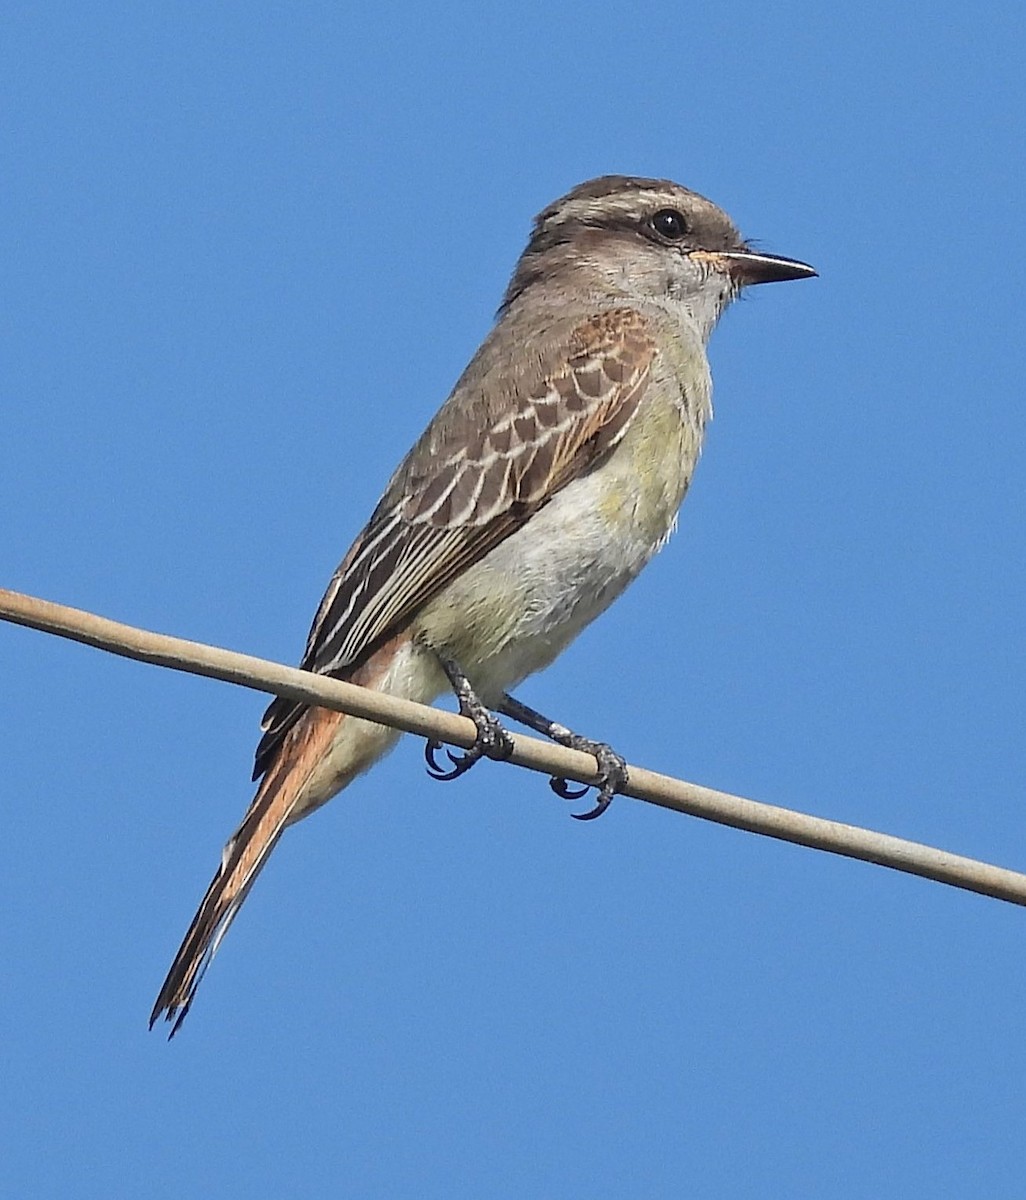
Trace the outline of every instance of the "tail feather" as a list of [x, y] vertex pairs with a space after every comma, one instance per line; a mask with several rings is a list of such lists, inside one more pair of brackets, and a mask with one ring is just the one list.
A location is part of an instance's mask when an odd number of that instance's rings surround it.
[[343, 718], [341, 714], [311, 708], [297, 724], [259, 788], [242, 823], [223, 850], [222, 861], [194, 917], [160, 991], [150, 1017], [150, 1029], [162, 1014], [172, 1025], [169, 1037], [174, 1037], [188, 1013], [201, 980], [237, 912], [293, 814], [305, 786], [324, 749]]
[[[179, 949], [158, 996], [150, 1018], [151, 1028], [162, 1015], [172, 1024], [170, 1036], [175, 1036], [189, 1010], [200, 981], [256, 878], [286, 827], [323, 803], [384, 754], [399, 736], [395, 729], [314, 706], [275, 729], [273, 744], [263, 739], [257, 771], [264, 776], [242, 824], [224, 848], [222, 860]], [[352, 682], [427, 702], [437, 693], [441, 676], [432, 658], [418, 659], [405, 629], [380, 647], [348, 677]]]

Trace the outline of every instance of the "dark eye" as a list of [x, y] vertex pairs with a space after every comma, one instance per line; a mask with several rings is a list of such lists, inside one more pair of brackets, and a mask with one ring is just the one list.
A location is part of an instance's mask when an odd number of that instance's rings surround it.
[[656, 213], [652, 218], [651, 223], [654, 230], [660, 235], [671, 241], [681, 240], [689, 231], [685, 217], [679, 211], [671, 209], [664, 209]]

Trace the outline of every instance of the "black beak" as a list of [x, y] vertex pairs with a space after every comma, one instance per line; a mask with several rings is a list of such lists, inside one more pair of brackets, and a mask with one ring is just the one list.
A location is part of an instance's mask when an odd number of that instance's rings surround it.
[[779, 256], [745, 250], [720, 252], [714, 256], [719, 260], [718, 265], [729, 273], [742, 286], [817, 277], [817, 271], [805, 263]]

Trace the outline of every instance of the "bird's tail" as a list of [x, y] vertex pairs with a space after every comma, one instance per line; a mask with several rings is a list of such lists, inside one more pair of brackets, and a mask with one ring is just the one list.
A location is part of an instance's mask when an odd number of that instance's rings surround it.
[[[348, 720], [342, 714], [316, 708], [308, 710], [296, 723], [258, 789], [242, 823], [224, 848], [221, 863], [211, 882], [163, 984], [150, 1017], [150, 1028], [162, 1014], [173, 1025], [169, 1036], [174, 1036], [187, 1014], [204, 973], [257, 876], [289, 822], [309, 809], [301, 805], [312, 774], [329, 750], [343, 720]], [[340, 787], [350, 780], [343, 778]]]
[[[174, 1036], [187, 1014], [210, 961], [284, 829], [329, 799], [380, 758], [399, 737], [396, 730], [367, 720], [316, 707], [291, 713], [287, 725], [275, 725], [258, 750], [257, 766], [264, 776], [243, 822], [224, 848], [221, 862], [180, 947], [154, 1005], [150, 1027], [163, 1015], [172, 1025], [170, 1036]], [[427, 703], [438, 693], [442, 678], [434, 658], [411, 643], [408, 633], [402, 632], [381, 647], [347, 677], [356, 684]]]

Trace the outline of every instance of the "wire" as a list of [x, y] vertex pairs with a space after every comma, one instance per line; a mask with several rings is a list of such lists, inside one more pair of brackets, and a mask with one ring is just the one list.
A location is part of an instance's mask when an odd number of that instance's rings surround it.
[[[80, 610], [0, 588], [0, 619], [156, 665], [212, 678], [354, 715], [467, 749], [473, 744], [476, 732], [473, 722], [461, 716], [333, 679], [220, 648], [146, 631]], [[621, 794], [703, 819], [882, 866], [1017, 904], [1026, 907], [1026, 875], [892, 836], [739, 797], [629, 765], [629, 780]], [[516, 733], [510, 764], [586, 784], [596, 784], [596, 762], [590, 755]]]

